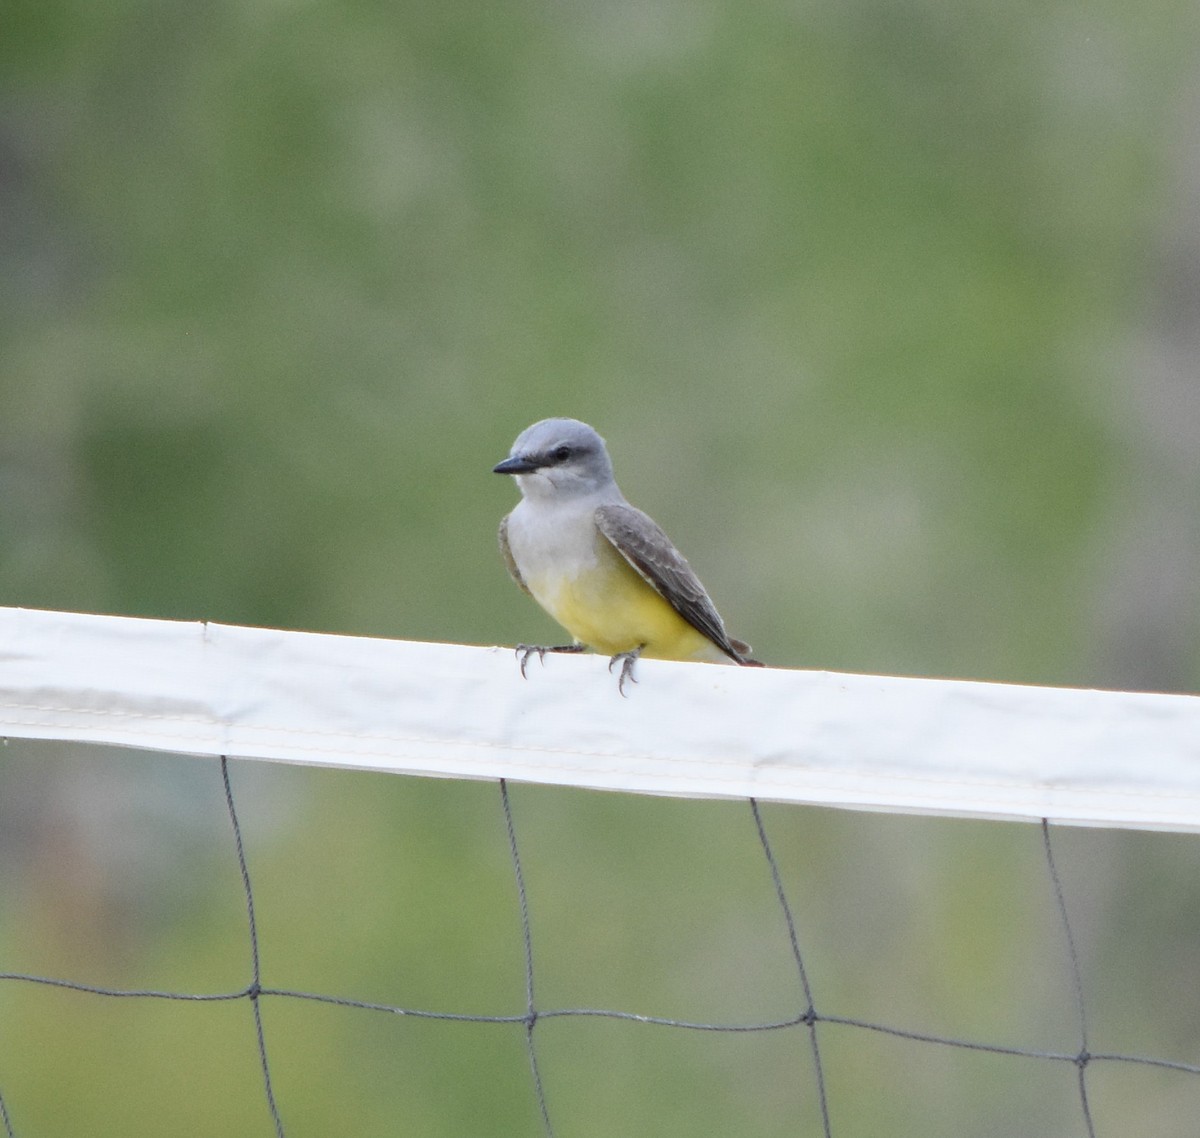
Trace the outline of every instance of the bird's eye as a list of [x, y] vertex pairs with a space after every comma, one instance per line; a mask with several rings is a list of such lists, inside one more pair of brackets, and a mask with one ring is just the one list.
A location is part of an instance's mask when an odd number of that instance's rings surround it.
[[556, 461], [561, 462], [566, 461], [572, 454], [571, 448], [567, 445], [560, 445], [552, 452], [552, 456]]

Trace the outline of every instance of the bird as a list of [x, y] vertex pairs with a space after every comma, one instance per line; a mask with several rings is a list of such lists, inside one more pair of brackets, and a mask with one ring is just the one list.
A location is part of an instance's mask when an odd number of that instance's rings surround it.
[[507, 458], [492, 468], [495, 473], [514, 477], [522, 500], [501, 522], [498, 535], [501, 554], [514, 581], [573, 636], [572, 644], [547, 646], [517, 645], [522, 677], [532, 655], [590, 650], [610, 656], [609, 671], [620, 661], [618, 691], [626, 696], [625, 682], [637, 682], [633, 667], [639, 657], [762, 666], [745, 643], [730, 636], [702, 583], [662, 529], [648, 515], [631, 505], [618, 488], [605, 442], [591, 426], [574, 418], [548, 418], [532, 424], [518, 435]]

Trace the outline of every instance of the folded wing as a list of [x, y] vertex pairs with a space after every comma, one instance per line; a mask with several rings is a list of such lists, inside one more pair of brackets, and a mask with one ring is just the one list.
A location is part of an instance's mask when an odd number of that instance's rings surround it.
[[749, 646], [728, 636], [720, 616], [695, 573], [664, 532], [647, 514], [627, 504], [613, 504], [598, 507], [595, 514], [596, 526], [625, 559], [689, 624], [711, 640], [719, 649], [739, 664], [758, 664], [748, 658]]

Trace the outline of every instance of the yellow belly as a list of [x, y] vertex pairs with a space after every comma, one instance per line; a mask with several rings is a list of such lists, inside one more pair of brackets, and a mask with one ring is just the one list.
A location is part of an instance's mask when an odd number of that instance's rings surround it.
[[570, 578], [545, 578], [527, 582], [537, 601], [580, 643], [608, 656], [642, 647], [644, 656], [672, 660], [725, 659], [712, 642], [687, 622], [611, 548], [603, 553], [596, 564]]

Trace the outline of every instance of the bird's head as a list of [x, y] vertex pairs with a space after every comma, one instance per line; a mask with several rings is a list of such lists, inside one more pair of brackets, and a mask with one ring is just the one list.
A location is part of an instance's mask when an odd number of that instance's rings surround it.
[[614, 484], [612, 466], [603, 439], [593, 428], [575, 419], [555, 418], [540, 421], [527, 428], [516, 439], [507, 458], [493, 468], [495, 473], [514, 476], [523, 496], [539, 498], [559, 498], [588, 496]]

